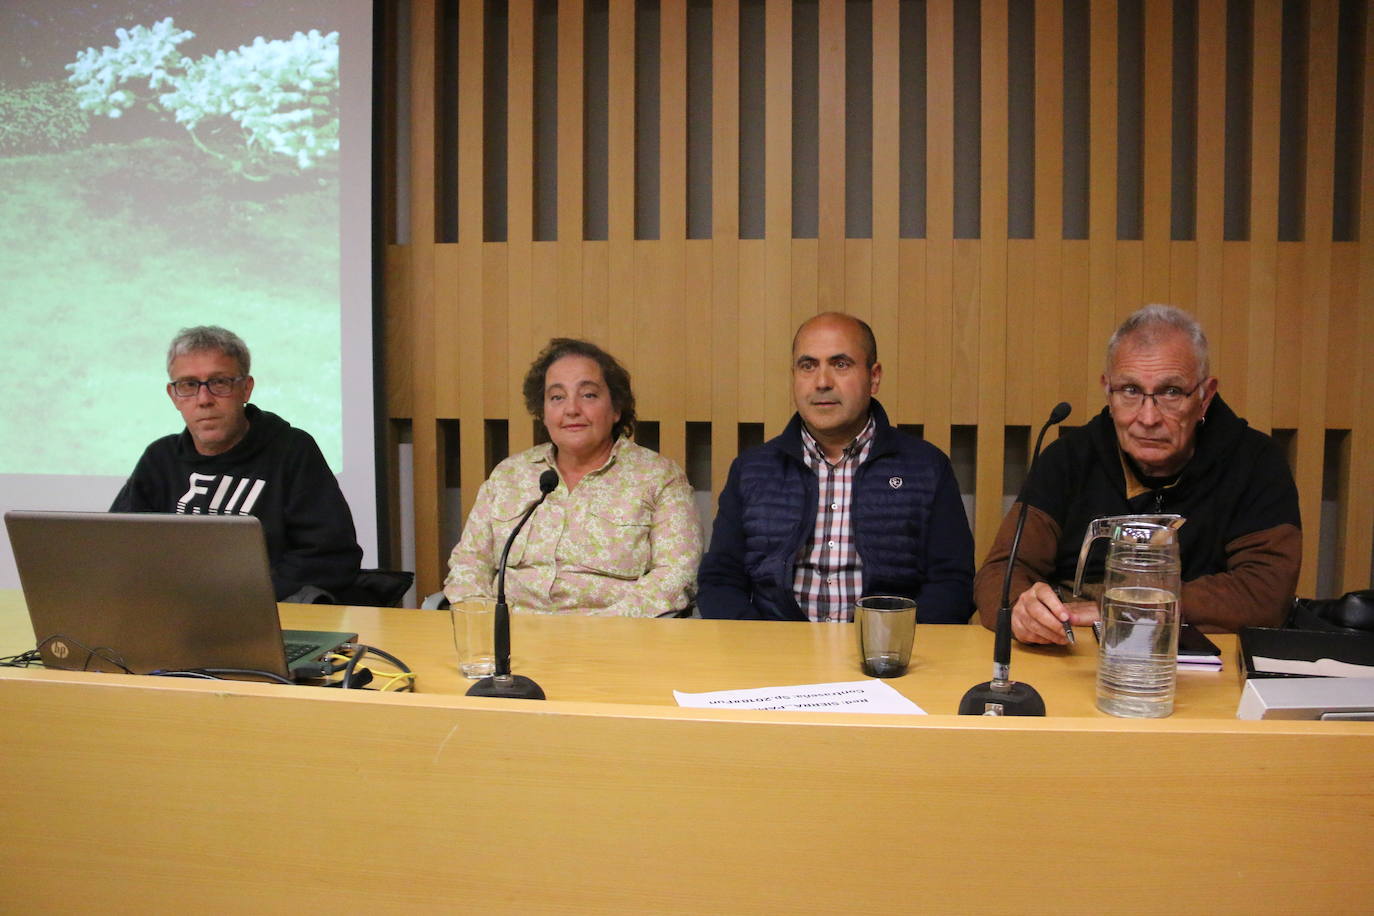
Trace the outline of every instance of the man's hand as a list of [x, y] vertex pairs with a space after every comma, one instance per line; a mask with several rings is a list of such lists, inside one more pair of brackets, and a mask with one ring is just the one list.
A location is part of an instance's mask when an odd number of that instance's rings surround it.
[[1046, 582], [1037, 582], [1018, 597], [1012, 609], [1012, 632], [1018, 641], [1031, 644], [1068, 644], [1062, 627], [1065, 620], [1072, 625], [1086, 625], [1100, 618], [1100, 613], [1096, 603], [1091, 601], [1062, 602], [1052, 587]]

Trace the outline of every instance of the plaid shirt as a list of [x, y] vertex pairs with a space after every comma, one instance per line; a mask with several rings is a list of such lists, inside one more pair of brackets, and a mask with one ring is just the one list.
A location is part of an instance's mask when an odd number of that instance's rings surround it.
[[862, 591], [862, 564], [853, 541], [850, 519], [852, 485], [855, 471], [868, 455], [874, 438], [875, 424], [871, 415], [865, 428], [845, 449], [838, 462], [832, 464], [825, 456], [819, 445], [803, 424], [801, 428], [803, 461], [818, 475], [818, 507], [812, 536], [800, 549], [795, 567], [793, 588], [798, 604], [811, 621], [849, 622], [853, 620], [853, 608]]

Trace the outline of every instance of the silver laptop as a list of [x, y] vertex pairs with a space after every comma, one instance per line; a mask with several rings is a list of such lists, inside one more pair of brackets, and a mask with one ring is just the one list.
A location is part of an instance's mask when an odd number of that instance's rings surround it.
[[139, 673], [195, 670], [264, 672], [294, 681], [316, 677], [328, 670], [327, 655], [357, 637], [348, 633], [281, 630], [261, 523], [253, 516], [200, 516], [134, 513], [47, 512], [13, 510], [4, 515], [23, 592], [43, 662], [48, 668]]

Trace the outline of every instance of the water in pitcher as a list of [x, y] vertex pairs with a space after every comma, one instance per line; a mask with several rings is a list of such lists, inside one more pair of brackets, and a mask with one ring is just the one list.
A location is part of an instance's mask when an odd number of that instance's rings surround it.
[[1102, 597], [1101, 606], [1103, 625], [1100, 645], [1097, 685], [1097, 707], [1104, 712], [1125, 717], [1166, 717], [1173, 711], [1177, 670], [1177, 645], [1179, 629], [1178, 594], [1164, 589], [1126, 586], [1108, 589]]

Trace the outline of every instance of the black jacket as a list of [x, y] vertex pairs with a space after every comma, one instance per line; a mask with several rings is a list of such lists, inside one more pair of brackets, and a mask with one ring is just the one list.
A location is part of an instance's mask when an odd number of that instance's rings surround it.
[[1296, 487], [1284, 456], [1271, 438], [1249, 427], [1217, 394], [1210, 405], [1205, 423], [1197, 429], [1195, 452], [1174, 485], [1149, 491], [1129, 500], [1114, 426], [1107, 408], [1083, 427], [1069, 432], [1046, 448], [1024, 492], [1025, 502], [1051, 516], [1062, 532], [1055, 558], [1055, 579], [1072, 582], [1084, 531], [1094, 518], [1113, 515], [1175, 513], [1188, 519], [1179, 531], [1183, 581], [1228, 571], [1228, 545], [1245, 535], [1287, 524], [1300, 527]]
[[193, 514], [251, 514], [260, 520], [265, 536], [275, 591], [279, 601], [309, 584], [327, 591], [349, 586], [357, 575], [362, 557], [350, 511], [336, 479], [312, 437], [276, 415], [248, 405], [249, 429], [243, 440], [222, 455], [208, 456], [198, 453], [187, 430], [150, 443], [112, 505], [111, 511]]
[[[863, 567], [863, 593], [900, 595], [917, 599], [920, 622], [967, 623], [972, 610], [973, 541], [950, 462], [937, 447], [894, 429], [877, 400], [871, 403], [876, 433], [867, 458], [855, 472], [851, 518], [855, 542]], [[805, 620], [792, 591], [797, 554], [814, 529], [819, 493], [817, 474], [803, 463], [800, 416], [795, 416], [781, 435], [735, 458], [719, 502], [710, 547], [698, 571], [698, 603], [702, 617]]]

